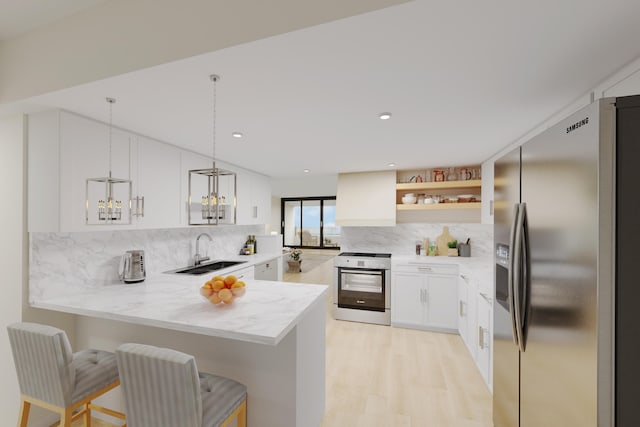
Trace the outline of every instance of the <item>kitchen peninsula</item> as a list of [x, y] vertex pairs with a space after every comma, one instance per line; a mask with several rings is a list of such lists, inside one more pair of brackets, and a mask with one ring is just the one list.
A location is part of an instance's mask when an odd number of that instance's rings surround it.
[[[111, 350], [124, 342], [137, 342], [173, 348], [194, 355], [200, 370], [229, 377], [246, 384], [248, 391], [248, 424], [264, 426], [319, 426], [324, 412], [325, 392], [325, 304], [326, 286], [249, 280], [246, 294], [231, 305], [214, 306], [198, 294], [204, 276], [186, 276], [158, 273], [148, 277], [144, 283], [131, 285], [113, 284], [81, 289], [76, 287], [64, 294], [33, 299], [30, 304], [34, 307], [85, 316], [75, 338], [83, 345]], [[108, 402], [116, 407], [122, 402]], [[124, 329], [119, 322], [128, 322]]]

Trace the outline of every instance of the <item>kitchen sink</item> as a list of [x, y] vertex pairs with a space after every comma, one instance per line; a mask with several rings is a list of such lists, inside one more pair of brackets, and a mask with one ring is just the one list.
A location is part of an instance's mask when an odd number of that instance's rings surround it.
[[240, 264], [247, 262], [245, 261], [237, 261], [220, 260], [198, 265], [181, 268], [165, 272], [165, 273], [184, 274], [195, 275], [199, 275], [220, 270]]

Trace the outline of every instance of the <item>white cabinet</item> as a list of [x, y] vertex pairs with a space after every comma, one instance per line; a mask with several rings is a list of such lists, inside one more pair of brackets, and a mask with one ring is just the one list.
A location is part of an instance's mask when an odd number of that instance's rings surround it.
[[487, 160], [482, 165], [482, 184], [481, 193], [482, 207], [481, 220], [482, 224], [493, 224], [494, 222], [493, 210], [494, 196], [494, 160]]
[[279, 277], [279, 273], [281, 269], [279, 267], [279, 263], [281, 263], [281, 257], [273, 259], [255, 265], [255, 280], [263, 280], [276, 281], [280, 280]]
[[338, 175], [336, 203], [336, 224], [340, 226], [394, 226], [396, 222], [396, 171], [382, 171], [380, 172], [352, 173], [344, 173]]
[[394, 272], [392, 275], [392, 283], [391, 298], [392, 302], [391, 311], [391, 320], [393, 326], [415, 327], [422, 327], [425, 323], [426, 311], [424, 294], [426, 287], [426, 280], [421, 273], [408, 273]]
[[141, 199], [132, 201], [134, 215], [133, 222], [139, 228], [149, 228], [176, 227], [180, 225], [180, 200], [181, 190], [180, 185], [181, 181], [180, 170], [180, 150], [173, 146], [144, 137], [137, 137], [132, 147], [132, 156], [134, 167], [133, 178], [133, 196]]
[[487, 385], [492, 389], [492, 345], [493, 341], [492, 318], [492, 306], [490, 301], [481, 293], [477, 299], [477, 317], [478, 321], [477, 326], [477, 350], [476, 363]]
[[410, 327], [450, 332], [457, 331], [457, 323], [458, 319], [456, 310], [458, 289], [457, 280], [457, 266], [415, 263], [417, 264], [398, 265], [392, 274], [392, 282], [391, 297], [392, 301], [391, 314], [391, 321], [393, 326]]
[[[101, 194], [90, 194], [90, 202], [88, 208], [88, 226], [85, 221], [86, 179], [107, 177], [109, 172], [109, 125], [65, 112], [60, 112], [59, 135], [60, 156], [59, 160], [60, 192], [60, 231], [79, 231], [96, 230], [103, 226], [95, 227], [99, 222], [97, 212], [97, 201]], [[119, 129], [112, 128], [111, 169], [113, 178], [130, 179], [131, 168], [130, 149], [132, 135]], [[121, 184], [114, 186], [115, 199], [125, 201], [129, 197], [128, 186]], [[122, 218], [129, 216], [128, 203], [123, 203]], [[125, 228], [131, 225], [109, 225], [110, 228]]]
[[243, 225], [258, 224], [266, 224], [270, 223], [271, 209], [271, 188], [270, 179], [266, 176], [242, 169], [237, 169], [238, 188], [237, 193], [237, 224]]
[[252, 267], [245, 267], [241, 269], [231, 271], [226, 274], [232, 274], [236, 276], [238, 281], [239, 280], [245, 281], [250, 280], [254, 280], [255, 278], [255, 271], [254, 266], [250, 266]]
[[476, 340], [477, 313], [476, 300], [476, 290], [474, 286], [470, 284], [469, 279], [465, 274], [460, 274], [458, 281], [458, 329], [459, 333], [471, 355], [475, 360], [477, 351]]

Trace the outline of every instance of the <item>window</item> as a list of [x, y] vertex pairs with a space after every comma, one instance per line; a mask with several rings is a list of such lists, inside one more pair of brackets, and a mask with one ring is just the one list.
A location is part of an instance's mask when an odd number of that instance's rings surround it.
[[315, 248], [340, 248], [340, 228], [335, 223], [335, 217], [336, 197], [309, 197], [307, 198], [283, 198], [281, 202], [281, 223], [283, 238], [283, 246], [289, 246]]

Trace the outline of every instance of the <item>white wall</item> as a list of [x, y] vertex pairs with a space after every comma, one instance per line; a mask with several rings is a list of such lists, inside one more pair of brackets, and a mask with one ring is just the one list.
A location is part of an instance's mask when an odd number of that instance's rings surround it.
[[0, 269], [3, 273], [3, 291], [0, 300], [0, 319], [2, 326], [0, 333], [0, 352], [3, 362], [0, 366], [0, 377], [4, 379], [0, 392], [0, 413], [5, 421], [12, 419], [13, 413], [17, 417], [19, 398], [19, 390], [6, 329], [7, 325], [21, 320], [23, 283], [25, 242], [24, 238], [26, 223], [25, 217], [24, 180], [24, 164], [23, 115], [0, 118], [0, 169], [1, 173], [0, 186], [0, 199], [5, 201], [0, 226]]
[[299, 176], [288, 178], [271, 178], [272, 195], [280, 198], [293, 197], [335, 196], [337, 191], [337, 175], [308, 175], [304, 176]]

